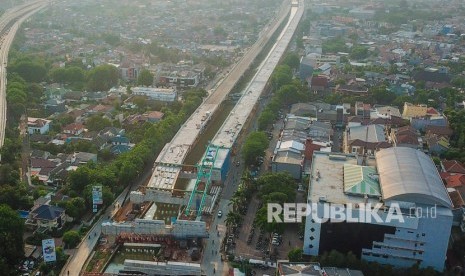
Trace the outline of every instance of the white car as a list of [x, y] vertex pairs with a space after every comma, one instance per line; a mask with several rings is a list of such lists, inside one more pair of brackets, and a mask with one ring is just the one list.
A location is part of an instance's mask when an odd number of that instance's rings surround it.
[[218, 212], [218, 218], [221, 218], [222, 216], [222, 212], [220, 209]]

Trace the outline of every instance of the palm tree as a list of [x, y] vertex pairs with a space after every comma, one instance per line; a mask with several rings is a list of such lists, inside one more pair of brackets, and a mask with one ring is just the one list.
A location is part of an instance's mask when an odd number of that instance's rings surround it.
[[241, 206], [243, 202], [243, 198], [239, 197], [237, 197], [233, 196], [230, 200], [228, 204], [230, 207], [232, 204], [233, 210], [233, 212], [237, 212], [239, 206]]
[[252, 185], [254, 181], [254, 180], [249, 170], [248, 169], [244, 171], [241, 177], [241, 181], [243, 182], [246, 189], [246, 190], [250, 190], [248, 189], [251, 188]]
[[225, 220], [226, 225], [229, 227], [235, 224], [239, 224], [242, 220], [242, 217], [239, 213], [235, 212], [229, 212]]

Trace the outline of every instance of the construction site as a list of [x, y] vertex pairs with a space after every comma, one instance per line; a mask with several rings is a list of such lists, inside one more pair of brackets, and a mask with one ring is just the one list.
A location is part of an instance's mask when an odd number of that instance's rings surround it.
[[[201, 271], [199, 260], [202, 255], [202, 239], [209, 238], [210, 222], [216, 206], [221, 197], [223, 186], [242, 135], [251, 128], [251, 120], [256, 114], [257, 106], [273, 71], [286, 51], [304, 11], [303, 1], [293, 3], [285, 1], [268, 28], [251, 48], [189, 118], [169, 143], [165, 145], [155, 162], [151, 176], [146, 186], [132, 192], [110, 221], [103, 222], [101, 240], [93, 257], [101, 252], [105, 253], [99, 264], [90, 260], [86, 269], [88, 273], [123, 271], [140, 271], [152, 274], [162, 273], [168, 271], [170, 275], [176, 275], [176, 271], [185, 274], [199, 275]], [[257, 57], [267, 44], [271, 46], [263, 59], [235, 105], [224, 108], [225, 101], [246, 70], [250, 69]], [[203, 136], [212, 136], [206, 142]], [[226, 117], [225, 110], [230, 111]]]

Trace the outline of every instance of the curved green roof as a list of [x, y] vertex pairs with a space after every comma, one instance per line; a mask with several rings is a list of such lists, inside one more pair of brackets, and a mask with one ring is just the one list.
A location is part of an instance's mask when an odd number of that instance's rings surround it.
[[381, 190], [378, 176], [376, 168], [371, 166], [364, 166], [349, 164], [344, 164], [343, 172], [344, 178], [344, 193], [364, 196], [365, 195], [373, 197], [377, 197], [381, 196]]

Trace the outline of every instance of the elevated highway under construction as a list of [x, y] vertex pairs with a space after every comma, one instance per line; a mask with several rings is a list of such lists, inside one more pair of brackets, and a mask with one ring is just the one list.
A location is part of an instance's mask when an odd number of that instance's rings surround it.
[[[120, 221], [106, 222], [102, 224], [102, 233], [109, 235], [118, 235], [126, 233], [143, 234], [170, 235], [176, 238], [208, 237], [207, 224], [202, 218], [202, 214], [211, 214], [216, 201], [221, 193], [223, 183], [227, 175], [231, 161], [231, 156], [236, 149], [238, 137], [247, 130], [262, 93], [265, 89], [273, 71], [285, 52], [293, 36], [304, 11], [303, 0], [295, 1], [285, 3], [268, 29], [251, 48], [229, 74], [190, 117], [171, 141], [167, 143], [156, 160], [151, 177], [146, 187], [138, 191], [130, 192], [130, 204], [139, 207], [143, 205], [137, 218], [131, 221]], [[257, 71], [248, 85], [243, 91], [242, 95], [214, 137], [208, 145], [206, 151], [196, 167], [188, 166], [184, 164], [186, 157], [196, 144], [210, 120], [220, 112], [222, 103], [271, 38], [284, 23], [286, 23], [271, 49], [258, 67]], [[190, 189], [178, 191], [176, 184], [179, 178], [187, 178], [191, 182]], [[169, 213], [159, 209], [160, 205], [178, 206], [175, 212]]]
[[28, 2], [14, 7], [6, 11], [0, 18], [0, 148], [4, 144], [7, 115], [6, 88], [7, 84], [7, 63], [9, 50], [12, 44], [17, 31], [22, 23], [23, 22], [35, 13], [46, 7], [50, 3], [47, 1], [28, 1]]

